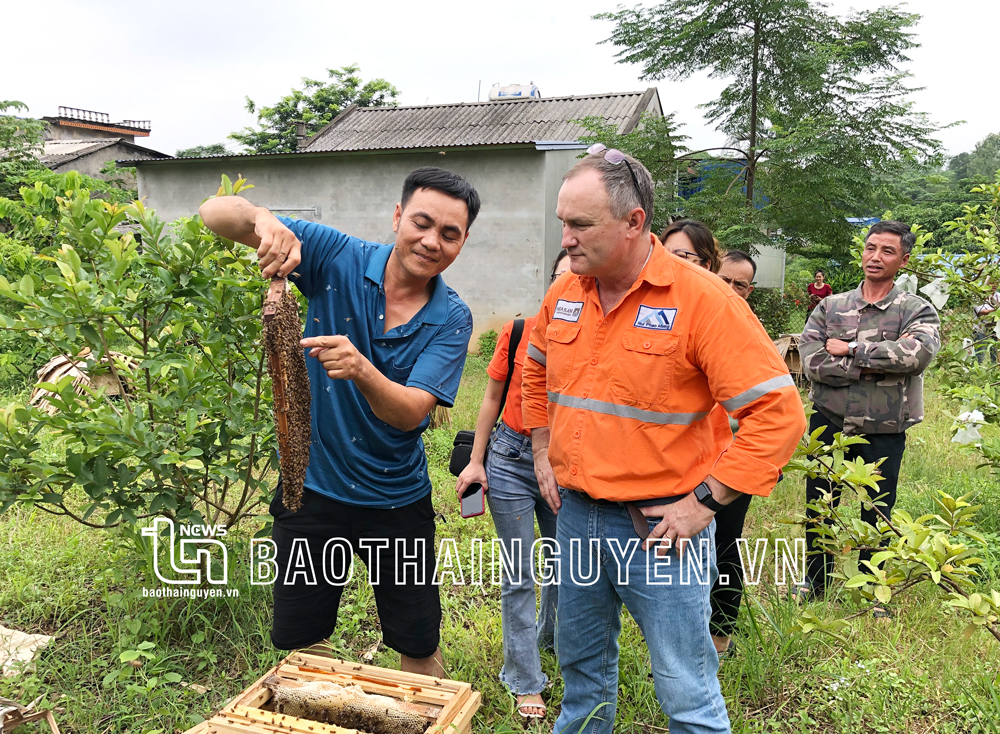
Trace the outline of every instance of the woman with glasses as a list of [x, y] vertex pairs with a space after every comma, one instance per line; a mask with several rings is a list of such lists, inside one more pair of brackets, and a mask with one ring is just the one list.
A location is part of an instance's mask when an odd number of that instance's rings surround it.
[[[509, 557], [517, 560], [513, 541], [520, 540], [520, 584], [513, 585], [504, 573], [501, 585], [501, 614], [504, 660], [500, 679], [516, 698], [517, 712], [524, 718], [544, 718], [546, 707], [540, 694], [549, 680], [541, 669], [539, 648], [553, 649], [558, 586], [544, 585], [541, 592], [541, 610], [537, 614], [531, 549], [535, 539], [535, 517], [538, 522], [540, 537], [555, 540], [557, 518], [541, 495], [535, 474], [530, 431], [524, 428], [521, 403], [521, 374], [535, 317], [525, 319], [522, 337], [516, 348], [514, 366], [507, 399], [499, 424], [501, 398], [507, 375], [509, 350], [513, 321], [504, 325], [487, 371], [489, 380], [478, 417], [470, 464], [459, 475], [456, 488], [459, 499], [470, 484], [479, 483], [484, 488], [498, 537]], [[549, 283], [553, 283], [570, 268], [566, 250], [561, 250], [552, 267]]]
[[678, 256], [713, 272], [717, 274], [721, 266], [721, 261], [719, 253], [719, 244], [708, 227], [699, 221], [684, 219], [676, 221], [666, 228], [660, 236], [661, 241], [667, 250]]

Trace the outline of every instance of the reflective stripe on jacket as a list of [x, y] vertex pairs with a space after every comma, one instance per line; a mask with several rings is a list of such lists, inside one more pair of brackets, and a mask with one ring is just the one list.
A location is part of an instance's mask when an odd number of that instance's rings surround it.
[[[768, 496], [806, 427], [804, 411], [792, 378], [769, 337], [743, 299], [713, 273], [671, 255], [653, 236], [654, 250], [633, 287], [605, 318], [594, 278], [565, 274], [548, 290], [530, 338], [522, 384], [522, 406], [526, 429], [550, 426], [549, 459], [559, 486], [587, 492], [591, 497], [621, 501], [666, 497], [689, 492], [709, 475], [741, 492]], [[717, 402], [741, 424], [736, 437], [707, 418]]]

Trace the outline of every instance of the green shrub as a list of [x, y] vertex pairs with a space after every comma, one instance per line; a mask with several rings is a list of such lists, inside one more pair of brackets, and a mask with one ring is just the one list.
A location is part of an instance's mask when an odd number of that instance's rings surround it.
[[499, 335], [496, 331], [491, 329], [480, 334], [477, 340], [477, 352], [480, 358], [487, 362], [491, 359], [496, 347]]
[[[124, 392], [112, 400], [103, 389], [88, 388], [78, 396], [71, 376], [50, 387], [55, 415], [14, 403], [0, 410], [0, 513], [22, 502], [99, 527], [131, 522], [156, 513], [184, 521], [231, 525], [252, 514], [269, 492], [267, 478], [274, 456], [274, 433], [270, 413], [270, 385], [260, 344], [260, 307], [265, 284], [252, 260], [252, 251], [215, 236], [194, 216], [172, 229], [139, 202], [127, 207], [92, 198], [75, 173], [28, 191], [24, 203], [5, 201], [12, 220], [29, 220], [31, 207], [56, 203], [55, 217], [37, 234], [42, 246], [37, 272], [12, 282], [0, 276], [0, 327], [39, 344], [47, 355], [76, 355], [89, 348], [86, 370], [91, 376], [105, 375]], [[133, 234], [122, 234], [117, 226], [127, 221], [141, 228], [142, 248]], [[238, 193], [247, 182], [224, 179], [224, 193]], [[44, 442], [54, 436], [59, 449], [51, 451]], [[111, 356], [112, 351], [125, 354], [125, 360]]]
[[773, 339], [788, 331], [791, 318], [797, 307], [794, 300], [782, 293], [781, 289], [769, 288], [757, 288], [749, 295], [748, 304], [760, 320], [769, 336]]

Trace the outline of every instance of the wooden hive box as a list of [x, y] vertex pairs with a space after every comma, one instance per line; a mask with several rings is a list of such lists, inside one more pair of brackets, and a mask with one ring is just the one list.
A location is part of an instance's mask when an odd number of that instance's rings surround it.
[[774, 344], [796, 382], [801, 383], [805, 381], [805, 376], [798, 348], [801, 333], [796, 334], [782, 334], [778, 339], [774, 340]]
[[235, 698], [210, 719], [188, 730], [185, 734], [362, 734], [357, 730], [313, 721], [275, 712], [270, 704], [271, 692], [262, 682], [272, 675], [302, 681], [327, 681], [341, 685], [357, 684], [366, 692], [400, 699], [405, 696], [409, 702], [425, 707], [428, 720], [432, 722], [425, 734], [471, 734], [471, 721], [481, 704], [481, 695], [467, 683], [369, 666], [297, 651], [290, 655]]

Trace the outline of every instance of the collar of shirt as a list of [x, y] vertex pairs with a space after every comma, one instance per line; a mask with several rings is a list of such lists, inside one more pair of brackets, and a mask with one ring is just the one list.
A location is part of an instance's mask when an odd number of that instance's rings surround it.
[[[423, 323], [430, 324], [445, 324], [449, 311], [449, 299], [447, 289], [441, 276], [437, 275], [432, 279], [433, 291], [428, 304], [409, 322], [415, 325]], [[385, 245], [374, 252], [365, 270], [365, 278], [378, 286], [380, 294], [384, 297], [384, 284], [385, 272], [388, 260], [395, 245]]]
[[863, 286], [864, 280], [853, 293], [856, 306], [859, 311], [869, 305], [873, 306], [883, 311], [887, 309], [898, 295], [900, 291], [898, 287], [894, 284], [892, 288], [885, 297], [877, 302], [870, 303], [863, 297]]
[[[674, 271], [673, 271], [675, 256], [668, 252], [655, 235], [651, 233], [649, 238], [653, 248], [648, 256], [645, 264], [635, 282], [626, 295], [626, 297], [639, 287], [644, 281], [656, 286], [668, 286], [674, 282]], [[596, 291], [596, 277], [580, 277], [581, 283], [586, 290], [594, 289]]]

